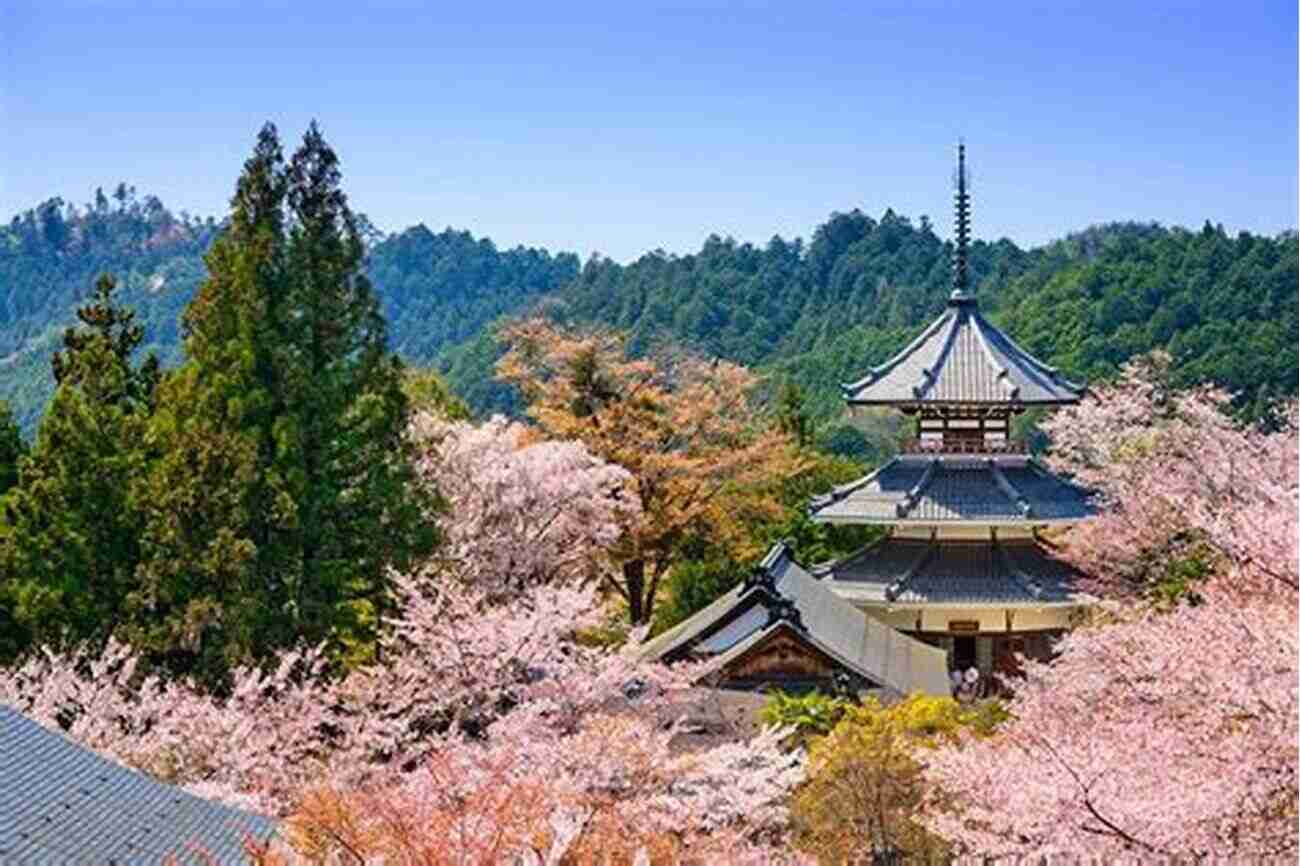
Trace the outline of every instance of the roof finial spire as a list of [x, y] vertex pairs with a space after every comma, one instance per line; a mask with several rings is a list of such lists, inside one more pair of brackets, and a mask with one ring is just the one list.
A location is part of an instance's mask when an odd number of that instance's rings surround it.
[[963, 298], [968, 295], [968, 264], [967, 260], [970, 232], [970, 197], [967, 185], [968, 177], [965, 162], [965, 150], [964, 141], [959, 139], [958, 148], [958, 165], [956, 173], [955, 222], [954, 299]]

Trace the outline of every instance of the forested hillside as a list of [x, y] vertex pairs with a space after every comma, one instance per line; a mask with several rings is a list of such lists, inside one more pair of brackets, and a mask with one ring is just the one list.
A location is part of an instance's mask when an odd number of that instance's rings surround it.
[[[1028, 252], [1005, 240], [971, 246], [971, 277], [985, 312], [1035, 355], [1090, 383], [1111, 378], [1128, 357], [1159, 347], [1172, 352], [1176, 384], [1215, 381], [1242, 395], [1238, 405], [1247, 414], [1257, 414], [1269, 398], [1297, 392], [1297, 241], [1294, 231], [1278, 239], [1242, 234], [1235, 239], [1208, 224], [1199, 232], [1135, 224], [1112, 224], [1093, 228]], [[557, 313], [579, 321], [600, 321], [631, 331], [642, 346], [662, 335], [690, 343], [707, 353], [774, 369], [805, 387], [814, 415], [826, 418], [839, 410], [838, 382], [855, 379], [907, 343], [920, 326], [941, 312], [950, 289], [949, 247], [934, 234], [924, 216], [918, 226], [888, 210], [879, 221], [856, 212], [836, 215], [817, 229], [809, 245], [774, 238], [764, 249], [711, 237], [697, 255], [674, 257], [654, 252], [625, 267], [605, 260], [589, 261], [578, 280], [564, 290]]]
[[[540, 306], [561, 322], [603, 324], [627, 330], [639, 350], [666, 339], [778, 374], [803, 386], [813, 416], [828, 419], [839, 411], [837, 383], [857, 376], [902, 346], [944, 304], [950, 284], [949, 248], [923, 216], [915, 223], [888, 210], [879, 220], [855, 211], [831, 216], [807, 241], [775, 237], [763, 247], [711, 236], [694, 255], [651, 252], [628, 264], [522, 247], [505, 251], [466, 232], [415, 227], [385, 238], [372, 234], [368, 269], [390, 324], [391, 346], [410, 362], [438, 366], [475, 409], [515, 409], [511, 390], [492, 379], [498, 350], [489, 327], [494, 320]], [[1025, 250], [1006, 240], [972, 245], [972, 280], [986, 312], [1032, 352], [1087, 382], [1107, 379], [1126, 358], [1159, 346], [1171, 351], [1178, 385], [1213, 380], [1240, 394], [1239, 409], [1254, 416], [1271, 397], [1297, 393], [1297, 241], [1294, 231], [1275, 238], [1242, 234], [1234, 238], [1208, 224], [1199, 231], [1126, 223], [1093, 227], [1043, 247]], [[118, 275], [121, 301], [134, 308], [146, 331], [145, 344], [169, 364], [179, 358], [178, 315], [204, 274], [202, 254], [220, 229], [216, 222], [172, 214], [153, 196], [138, 201], [133, 190], [121, 185], [110, 198], [97, 190], [94, 202], [75, 208], [56, 198], [18, 216], [0, 233], [0, 398], [8, 398], [24, 427], [30, 431], [53, 387], [47, 361], [79, 298], [84, 298], [101, 270]]]
[[[54, 387], [49, 362], [64, 328], [73, 323], [76, 303], [88, 297], [97, 275], [107, 271], [117, 276], [119, 302], [133, 309], [145, 331], [144, 351], [155, 351], [168, 366], [180, 360], [179, 316], [206, 273], [202, 256], [221, 228], [215, 221], [174, 215], [152, 196], [138, 202], [133, 189], [120, 184], [111, 199], [97, 190], [94, 202], [77, 208], [55, 197], [16, 217], [0, 231], [0, 399], [8, 399], [23, 429], [31, 431]], [[409, 360], [423, 364], [438, 363], [442, 350], [470, 337], [497, 316], [514, 311], [572, 280], [579, 270], [578, 256], [521, 248], [501, 252], [488, 240], [448, 229], [436, 235], [421, 225], [386, 238], [370, 229], [369, 273], [381, 297], [392, 347]]]
[[120, 183], [111, 197], [96, 189], [93, 202], [78, 208], [56, 197], [13, 218], [9, 225], [0, 228], [0, 399], [8, 399], [20, 423], [30, 431], [55, 386], [49, 363], [65, 327], [73, 324], [75, 306], [90, 295], [98, 274], [108, 271], [117, 277], [121, 302], [136, 310], [137, 319], [145, 328], [145, 351], [155, 351], [166, 364], [179, 360], [179, 315], [205, 273], [201, 257], [219, 229], [215, 221], [172, 214], [152, 195], [138, 201], [134, 189]]

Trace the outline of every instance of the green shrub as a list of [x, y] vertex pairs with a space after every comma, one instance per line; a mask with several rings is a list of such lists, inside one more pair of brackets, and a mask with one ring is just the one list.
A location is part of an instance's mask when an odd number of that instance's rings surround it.
[[847, 708], [832, 731], [812, 744], [808, 762], [809, 778], [792, 800], [792, 816], [798, 845], [826, 864], [852, 863], [865, 852], [875, 850], [891, 851], [906, 863], [947, 862], [952, 853], [945, 842], [927, 831], [916, 818], [923, 802], [934, 797], [918, 757], [923, 751], [956, 742], [964, 729], [982, 737], [991, 734], [1007, 713], [996, 700], [966, 708], [950, 698], [916, 695], [886, 707], [871, 697], [860, 706]]
[[849, 701], [813, 691], [798, 695], [777, 691], [771, 695], [767, 703], [760, 712], [760, 719], [766, 724], [793, 728], [796, 741], [800, 744], [806, 744], [814, 738], [829, 734], [853, 705]]

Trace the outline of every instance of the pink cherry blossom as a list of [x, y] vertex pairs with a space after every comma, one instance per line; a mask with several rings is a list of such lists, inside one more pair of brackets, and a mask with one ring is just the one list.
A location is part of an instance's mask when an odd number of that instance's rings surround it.
[[[977, 855], [1013, 858], [1048, 855], [1104, 861], [1291, 862], [1297, 853], [1297, 676], [1297, 471], [1294, 404], [1283, 408], [1283, 430], [1268, 432], [1237, 426], [1222, 412], [1227, 397], [1211, 388], [1169, 394], [1134, 366], [1121, 382], [1051, 420], [1056, 465], [1101, 490], [1108, 511], [1070, 533], [1062, 553], [1095, 575], [1095, 588], [1112, 596], [1095, 624], [1068, 634], [1051, 664], [1024, 662], [1024, 679], [1015, 682], [1010, 719], [995, 737], [939, 752], [929, 760], [929, 774], [960, 806], [957, 812], [934, 811], [929, 826]], [[1199, 599], [1162, 612], [1134, 597], [1146, 569], [1195, 550], [1208, 558], [1211, 570], [1193, 586]]]
[[[422, 475], [449, 501], [441, 522], [447, 545], [436, 559], [394, 579], [398, 615], [389, 621], [377, 663], [333, 679], [323, 676], [325, 658], [316, 649], [285, 653], [270, 670], [236, 669], [230, 696], [214, 699], [187, 682], [140, 678], [131, 649], [114, 641], [100, 652], [37, 655], [0, 674], [0, 699], [97, 751], [203, 795], [306, 822], [321, 818], [320, 803], [356, 809], [353, 822], [373, 839], [399, 840], [394, 827], [423, 827], [412, 848], [382, 852], [393, 863], [556, 862], [570, 851], [616, 839], [631, 860], [668, 845], [673, 857], [711, 857], [713, 862], [797, 862], [781, 853], [787, 793], [803, 778], [802, 757], [782, 748], [783, 731], [768, 731], [694, 751], [678, 748], [679, 701], [694, 694], [695, 668], [651, 665], [630, 652], [593, 648], [574, 640], [576, 630], [607, 618], [594, 581], [623, 519], [640, 507], [624, 491], [624, 474], [571, 443], [533, 442], [523, 428], [498, 419], [481, 426], [447, 425], [425, 418], [415, 423]], [[454, 859], [438, 859], [451, 832], [458, 841]]]
[[640, 504], [629, 488], [630, 477], [624, 469], [602, 461], [577, 442], [536, 441], [536, 434], [520, 424], [496, 417], [483, 424], [448, 423], [424, 413], [413, 420], [411, 430], [419, 451], [417, 469], [450, 504], [441, 524], [445, 539], [434, 565], [442, 577], [452, 576], [496, 593], [538, 584], [590, 580], [609, 567], [606, 552], [619, 539], [625, 525], [640, 513]]

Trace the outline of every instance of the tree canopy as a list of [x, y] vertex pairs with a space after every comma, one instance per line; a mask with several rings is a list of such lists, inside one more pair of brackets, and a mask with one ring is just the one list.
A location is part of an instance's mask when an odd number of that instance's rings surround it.
[[[761, 370], [772, 370], [805, 388], [811, 416], [829, 438], [842, 407], [836, 386], [898, 350], [942, 307], [951, 284], [951, 245], [937, 236], [925, 216], [916, 221], [888, 210], [878, 218], [855, 211], [833, 214], [805, 240], [776, 237], [763, 246], [710, 236], [694, 254], [652, 252], [626, 264], [529, 248], [500, 249], [488, 239], [449, 229], [436, 233], [421, 225], [384, 237], [360, 217], [358, 227], [369, 254], [366, 268], [388, 322], [392, 348], [408, 362], [437, 369], [475, 412], [523, 412], [517, 391], [495, 379], [494, 365], [504, 351], [493, 337], [500, 320], [542, 310], [557, 322], [628, 330], [634, 355], [669, 341]], [[1124, 360], [1155, 348], [1170, 351], [1179, 385], [1213, 382], [1234, 391], [1237, 412], [1256, 418], [1270, 400], [1297, 393], [1297, 243], [1295, 231], [1272, 237], [1242, 233], [1234, 237], [1208, 223], [1199, 230], [1135, 223], [1112, 223], [1089, 228], [1041, 247], [1026, 250], [1005, 239], [970, 246], [970, 278], [984, 310], [1031, 351], [1070, 375], [1094, 383], [1114, 378]], [[154, 197], [141, 202], [126, 186], [81, 207], [54, 198], [0, 226], [0, 366], [0, 393], [29, 433], [54, 387], [47, 361], [73, 305], [100, 271], [118, 273], [122, 302], [136, 309], [146, 341], [167, 366], [181, 360], [179, 314], [205, 276], [204, 252], [221, 228], [215, 221], [173, 215]], [[855, 447], [839, 431], [836, 448]]]

